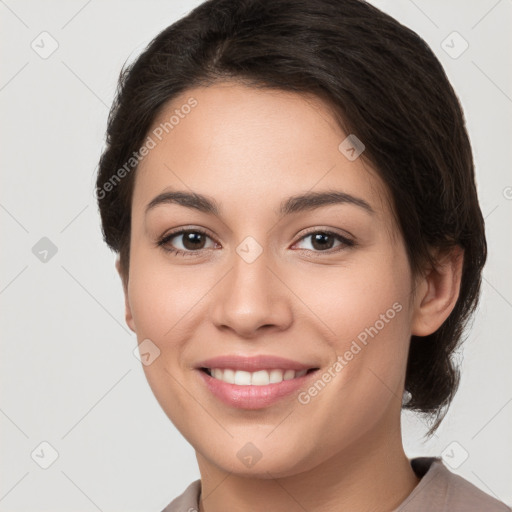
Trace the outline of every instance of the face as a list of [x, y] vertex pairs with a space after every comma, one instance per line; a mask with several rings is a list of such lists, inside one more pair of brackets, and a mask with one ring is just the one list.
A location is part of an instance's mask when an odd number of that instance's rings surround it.
[[[188, 90], [165, 108], [148, 134], [156, 143], [137, 168], [132, 207], [130, 268], [126, 292], [127, 320], [148, 356], [144, 368], [149, 384], [166, 414], [203, 459], [225, 470], [242, 474], [284, 476], [310, 469], [336, 454], [351, 454], [356, 448], [386, 437], [398, 424], [413, 312], [410, 298], [413, 284], [404, 243], [393, 220], [387, 188], [371, 167], [340, 143], [348, 136], [340, 130], [326, 105], [313, 97], [280, 91], [260, 90], [229, 82]], [[160, 126], [174, 115], [171, 129]]]

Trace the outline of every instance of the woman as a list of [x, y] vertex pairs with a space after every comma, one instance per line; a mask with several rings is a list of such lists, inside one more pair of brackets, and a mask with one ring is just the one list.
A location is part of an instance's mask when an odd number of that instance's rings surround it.
[[457, 389], [458, 373], [450, 358], [478, 301], [482, 268], [486, 259], [484, 224], [476, 193], [471, 149], [461, 108], [438, 60], [420, 37], [385, 14], [360, 0], [209, 0], [157, 36], [138, 59], [121, 73], [118, 93], [109, 118], [107, 146], [101, 158], [96, 189], [106, 243], [119, 254], [117, 265], [126, 298], [126, 321], [137, 337], [147, 379], [164, 412], [195, 449], [201, 476], [164, 510], [369, 511], [503, 511], [509, 508], [449, 471], [439, 458], [406, 458], [401, 441], [400, 416], [402, 407], [428, 414], [433, 434]]

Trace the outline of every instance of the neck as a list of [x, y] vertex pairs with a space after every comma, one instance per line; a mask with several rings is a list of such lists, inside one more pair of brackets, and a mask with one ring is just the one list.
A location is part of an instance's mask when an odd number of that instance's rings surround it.
[[201, 495], [200, 512], [220, 512], [226, 510], [236, 510], [242, 512], [253, 512], [263, 510], [270, 512], [286, 510], [292, 512], [314, 511], [319, 512], [332, 512], [341, 510], [387, 512], [395, 509], [412, 491], [419, 481], [411, 467], [402, 447], [400, 426], [391, 434], [388, 430], [379, 434], [370, 433], [348, 448], [343, 450], [307, 471], [281, 478], [254, 478], [238, 475], [224, 471], [196, 453], [201, 476]]

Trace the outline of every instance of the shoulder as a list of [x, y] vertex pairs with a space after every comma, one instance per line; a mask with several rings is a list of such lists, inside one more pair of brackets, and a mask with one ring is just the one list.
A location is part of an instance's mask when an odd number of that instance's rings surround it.
[[440, 458], [428, 457], [422, 457], [411, 460], [411, 465], [421, 479], [418, 485], [404, 502], [395, 511], [401, 512], [430, 510], [456, 512], [511, 512], [510, 508], [500, 501], [484, 492], [464, 478], [451, 472], [443, 463]]
[[[510, 508], [500, 501], [484, 492], [464, 478], [451, 472], [443, 463], [440, 458], [428, 457], [419, 457], [411, 460], [411, 465], [416, 473], [421, 479], [418, 485], [394, 512], [458, 512], [512, 512]], [[201, 488], [201, 481], [198, 479], [190, 484], [181, 495], [177, 497], [162, 510], [162, 512], [199, 512], [199, 499]]]
[[177, 497], [162, 510], [162, 512], [198, 512], [199, 508], [199, 498], [201, 487], [201, 481], [198, 479], [191, 483], [182, 494]]

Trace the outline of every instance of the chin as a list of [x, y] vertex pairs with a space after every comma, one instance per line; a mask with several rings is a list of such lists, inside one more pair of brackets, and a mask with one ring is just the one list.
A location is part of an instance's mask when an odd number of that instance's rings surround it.
[[239, 476], [266, 479], [288, 477], [313, 468], [321, 462], [321, 454], [315, 449], [316, 453], [298, 452], [297, 447], [300, 443], [290, 443], [284, 446], [281, 439], [277, 438], [272, 442], [265, 440], [250, 442], [245, 435], [244, 442], [234, 439], [218, 443], [218, 450], [212, 450], [212, 443], [202, 447], [194, 443], [198, 458], [204, 458], [225, 472], [234, 474]]

